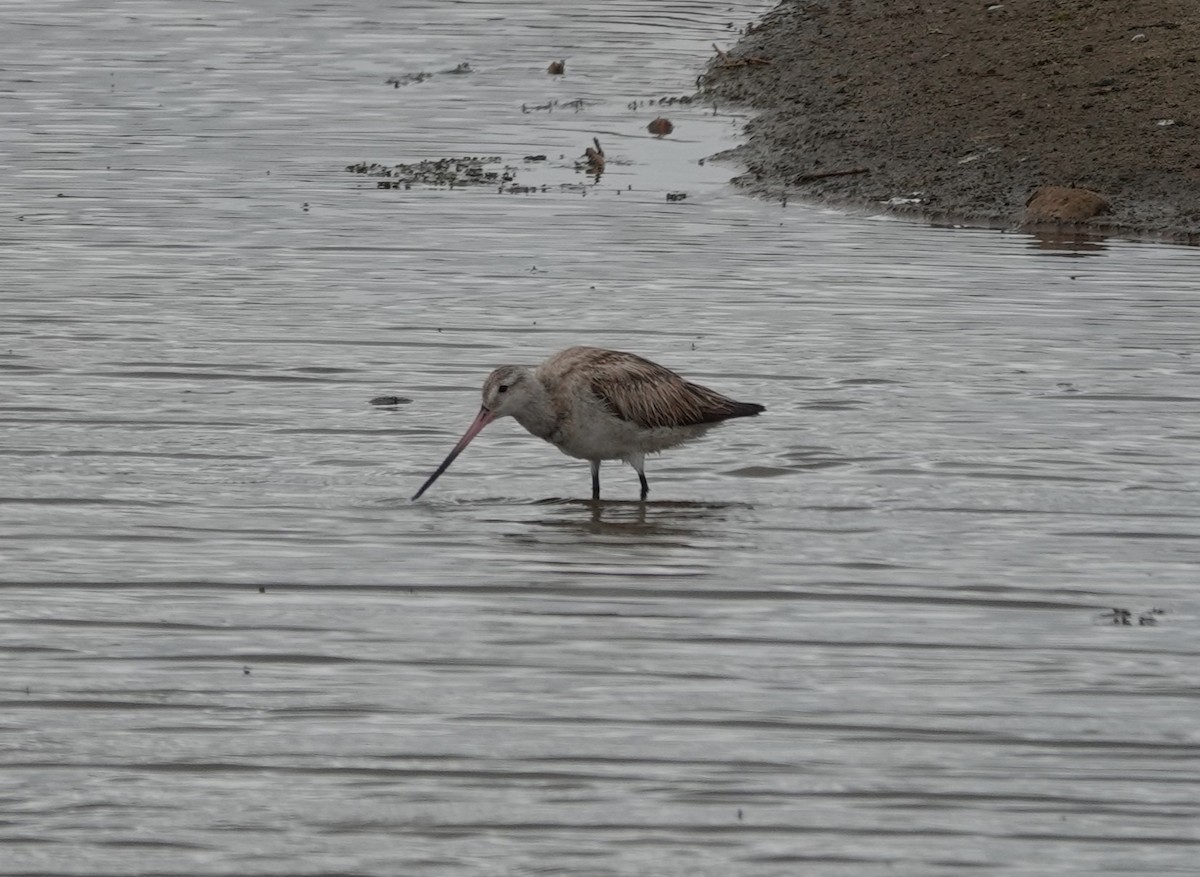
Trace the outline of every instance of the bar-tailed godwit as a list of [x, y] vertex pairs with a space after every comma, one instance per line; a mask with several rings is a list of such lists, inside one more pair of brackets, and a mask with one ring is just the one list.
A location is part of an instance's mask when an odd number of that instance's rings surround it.
[[634, 354], [590, 347], [573, 347], [554, 354], [536, 367], [507, 365], [494, 370], [483, 384], [483, 406], [465, 434], [412, 498], [418, 500], [485, 426], [500, 417], [513, 416], [528, 432], [551, 443], [569, 456], [590, 461], [593, 500], [600, 499], [599, 470], [601, 461], [617, 459], [628, 463], [638, 472], [643, 502], [649, 490], [644, 470], [645, 456], [697, 439], [726, 419], [757, 415], [766, 409], [761, 405], [736, 401], [712, 390], [690, 382], [669, 369]]

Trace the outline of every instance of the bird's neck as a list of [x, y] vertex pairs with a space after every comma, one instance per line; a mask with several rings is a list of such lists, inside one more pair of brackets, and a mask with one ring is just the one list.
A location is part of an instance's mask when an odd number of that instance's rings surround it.
[[531, 391], [529, 399], [521, 409], [513, 415], [520, 425], [533, 435], [548, 440], [557, 428], [558, 422], [550, 396], [541, 382], [534, 379], [531, 383]]

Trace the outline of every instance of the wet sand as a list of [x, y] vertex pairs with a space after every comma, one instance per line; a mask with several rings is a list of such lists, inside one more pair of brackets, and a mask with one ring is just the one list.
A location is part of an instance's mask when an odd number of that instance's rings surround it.
[[[932, 220], [1007, 227], [1022, 224], [1030, 195], [1041, 185], [1074, 186], [1096, 191], [1111, 204], [1110, 211], [1079, 224], [1088, 230], [1200, 240], [1200, 145], [1196, 141], [1200, 95], [1200, 51], [1193, 36], [1200, 30], [1200, 7], [1188, 0], [1131, 0], [1124, 2], [919, 4], [872, 0], [784, 1], [708, 67], [702, 81], [711, 98], [753, 106], [757, 115], [747, 127], [748, 142], [732, 154], [748, 169], [738, 182], [765, 196], [801, 198], [919, 215]], [[756, 58], [770, 63], [739, 63]]]

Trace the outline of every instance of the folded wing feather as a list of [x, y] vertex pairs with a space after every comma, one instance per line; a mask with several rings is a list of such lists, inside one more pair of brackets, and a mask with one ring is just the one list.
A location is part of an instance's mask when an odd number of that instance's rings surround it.
[[764, 410], [760, 405], [738, 402], [706, 387], [689, 382], [671, 370], [634, 354], [603, 350], [573, 348], [570, 352], [587, 350], [586, 374], [591, 391], [616, 416], [644, 428], [677, 427], [716, 423], [729, 418], [754, 415]]

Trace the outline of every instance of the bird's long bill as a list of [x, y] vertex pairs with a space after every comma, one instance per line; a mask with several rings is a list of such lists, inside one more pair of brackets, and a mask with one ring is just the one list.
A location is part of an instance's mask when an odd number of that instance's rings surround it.
[[423, 494], [448, 468], [457, 457], [478, 434], [486, 426], [495, 419], [495, 414], [485, 407], [481, 407], [479, 413], [463, 436], [436, 470], [421, 487], [412, 498], [413, 501], [419, 499]]

